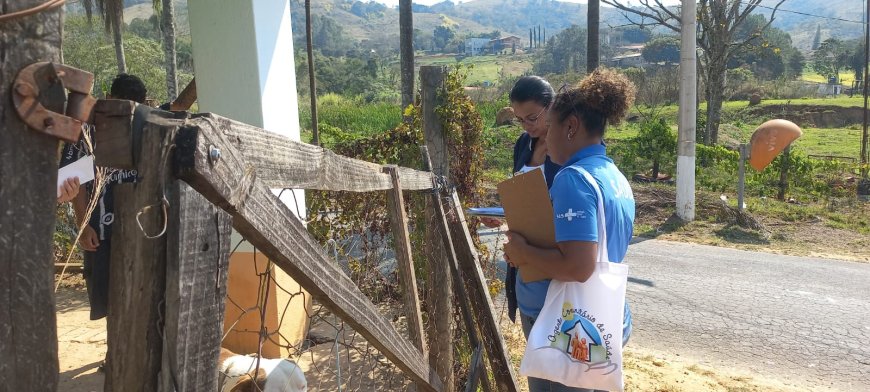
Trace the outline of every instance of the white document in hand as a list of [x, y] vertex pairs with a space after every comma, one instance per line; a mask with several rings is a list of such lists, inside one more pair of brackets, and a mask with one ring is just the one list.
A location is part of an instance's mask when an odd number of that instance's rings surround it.
[[94, 180], [94, 159], [92, 155], [87, 155], [74, 162], [59, 169], [57, 182], [58, 192], [57, 196], [60, 197], [60, 188], [66, 179], [78, 177], [81, 185]]

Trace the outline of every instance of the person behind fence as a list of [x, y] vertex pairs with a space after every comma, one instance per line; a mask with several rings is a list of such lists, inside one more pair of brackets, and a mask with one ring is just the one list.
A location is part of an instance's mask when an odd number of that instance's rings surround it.
[[[548, 130], [545, 118], [547, 109], [552, 103], [556, 94], [550, 84], [544, 79], [538, 76], [524, 76], [517, 81], [509, 93], [510, 104], [516, 118], [516, 122], [520, 124], [524, 131], [515, 143], [513, 155], [513, 173], [522, 173], [533, 170], [540, 169], [544, 171], [546, 181], [549, 187], [560, 166], [552, 162], [547, 155], [546, 139]], [[519, 279], [517, 269], [509, 265], [505, 279], [506, 295], [508, 303], [508, 316], [511, 321], [516, 321], [516, 313], [518, 306], [518, 297], [527, 294], [526, 284]], [[498, 219], [485, 217], [480, 219], [485, 226], [493, 228], [501, 226], [502, 221]]]
[[[91, 320], [101, 319], [107, 316], [109, 281], [109, 268], [112, 228], [115, 222], [113, 188], [116, 184], [136, 182], [137, 172], [133, 170], [115, 170], [109, 172], [105, 187], [100, 194], [95, 208], [79, 240], [79, 246], [84, 252], [84, 269], [83, 273], [87, 288]], [[136, 75], [120, 74], [112, 82], [110, 93], [106, 98], [132, 100], [140, 104], [144, 102], [147, 91], [143, 82]], [[78, 227], [82, 226], [89, 199], [92, 195], [95, 181], [85, 185], [85, 192], [80, 192], [72, 201]], [[67, 144], [64, 148], [61, 159], [61, 166], [74, 162], [88, 153], [83, 140], [75, 144]]]
[[[548, 154], [555, 163], [563, 166], [554, 179], [550, 191], [555, 215], [554, 219], [557, 248], [541, 248], [530, 245], [522, 235], [510, 231], [504, 249], [508, 262], [521, 261], [548, 272], [551, 279], [584, 282], [592, 275], [597, 259], [599, 246], [606, 246], [612, 261], [621, 262], [625, 256], [633, 231], [635, 204], [631, 188], [627, 180], [607, 155], [603, 137], [607, 125], [619, 122], [629, 109], [635, 93], [635, 87], [626, 77], [612, 70], [597, 70], [581, 81], [577, 86], [557, 95], [547, 114], [548, 131], [546, 139]], [[528, 292], [518, 297], [524, 334], [528, 340], [530, 331], [544, 304], [550, 280], [528, 283]], [[575, 166], [587, 170], [601, 189], [606, 219], [606, 244], [598, 244], [597, 194], [580, 170], [567, 170]], [[578, 388], [571, 388], [555, 382], [529, 377], [529, 392], [548, 391], [586, 391]], [[627, 302], [624, 309], [623, 346], [628, 341], [632, 327], [631, 315]]]

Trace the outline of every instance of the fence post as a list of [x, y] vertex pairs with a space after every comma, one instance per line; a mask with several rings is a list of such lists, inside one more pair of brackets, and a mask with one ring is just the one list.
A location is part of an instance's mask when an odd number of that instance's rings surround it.
[[[427, 256], [427, 280], [426, 293], [429, 317], [428, 330], [428, 342], [430, 362], [433, 366], [448, 390], [452, 389], [454, 384], [453, 365], [453, 292], [451, 275], [442, 233], [438, 230], [436, 202], [434, 198], [437, 193], [433, 193], [427, 196], [425, 213], [426, 221], [425, 252]], [[437, 176], [449, 177], [449, 162], [447, 154], [447, 140], [440, 119], [435, 110], [442, 101], [440, 95], [443, 90], [445, 68], [437, 66], [423, 66], [420, 70], [422, 111], [424, 134], [432, 165], [429, 169]]]
[[790, 160], [790, 145], [783, 150], [782, 155], [781, 167], [779, 185], [779, 190], [777, 195], [777, 199], [781, 201], [785, 199], [785, 196], [788, 190], [788, 176]]
[[161, 391], [191, 391], [195, 390], [212, 391], [217, 390], [218, 357], [222, 340], [231, 235], [231, 219], [229, 215], [183, 182], [176, 180], [170, 206], [168, 232], [168, 257], [166, 263], [165, 319], [160, 385]]
[[510, 360], [510, 354], [506, 347], [501, 329], [492, 312], [493, 306], [484, 274], [480, 267], [479, 256], [476, 252], [458, 194], [454, 191], [450, 192], [451, 199], [449, 203], [448, 222], [460, 272], [463, 282], [458, 284], [464, 284], [469, 295], [467, 306], [471, 307], [472, 312], [476, 317], [476, 324], [480, 331], [482, 345], [486, 350], [494, 379], [498, 390], [514, 392], [519, 390]]
[[[57, 162], [58, 139], [35, 131], [24, 124], [11, 106], [11, 94], [12, 82], [20, 69], [34, 62], [59, 59], [62, 30], [62, 9], [54, 9], [28, 16], [16, 21], [0, 22], [0, 47], [4, 48], [0, 61], [0, 149], [0, 359], [0, 391], [56, 390], [58, 381], [58, 367], [55, 304], [53, 289], [53, 235], [55, 227]], [[42, 4], [43, 0], [13, 0], [4, 2], [4, 14], [22, 10]], [[62, 107], [49, 109], [63, 112]]]
[[[138, 152], [131, 148], [112, 152], [120, 156], [134, 154], [133, 165], [138, 174], [138, 183], [114, 185], [115, 208], [112, 238], [109, 285], [109, 302], [107, 322], [107, 354], [105, 384], [105, 391], [120, 391], [134, 386], [138, 390], [155, 392], [158, 388], [158, 373], [161, 369], [166, 277], [168, 211], [179, 207], [162, 201], [177, 199], [178, 185], [169, 181], [171, 168], [167, 146], [171, 141], [171, 136], [177, 128], [175, 124], [164, 124], [153, 122], [154, 118], [137, 106], [136, 116], [146, 116], [148, 120], [143, 129], [98, 129], [96, 133], [122, 133], [126, 132], [141, 133], [141, 144]], [[116, 158], [109, 153], [102, 157], [97, 150], [97, 164], [116, 168], [110, 161]], [[140, 139], [134, 135], [131, 139]]]
[[749, 150], [748, 144], [739, 144], [739, 156], [738, 179], [738, 205], [737, 207], [739, 211], [744, 211], [745, 184], [745, 171], [746, 161]]

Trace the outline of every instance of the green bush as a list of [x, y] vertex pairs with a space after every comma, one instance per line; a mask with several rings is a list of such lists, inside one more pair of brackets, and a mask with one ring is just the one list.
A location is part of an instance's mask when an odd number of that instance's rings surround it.
[[637, 173], [648, 173], [651, 178], [655, 179], [660, 172], [674, 173], [676, 160], [676, 136], [664, 118], [654, 116], [644, 119], [639, 125], [628, 125], [638, 127], [638, 135], [620, 142], [610, 142], [610, 153], [619, 162], [621, 170], [632, 176]]

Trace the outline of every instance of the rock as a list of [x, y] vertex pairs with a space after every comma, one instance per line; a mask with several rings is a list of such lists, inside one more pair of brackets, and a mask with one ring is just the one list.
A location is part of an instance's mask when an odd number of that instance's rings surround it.
[[753, 93], [750, 97], [749, 101], [749, 105], [751, 106], [755, 106], [760, 104], [761, 102], [761, 96], [757, 93]]
[[510, 107], [505, 107], [500, 109], [496, 116], [496, 120], [495, 124], [498, 126], [505, 125], [509, 125], [513, 123], [515, 116], [513, 109]]

